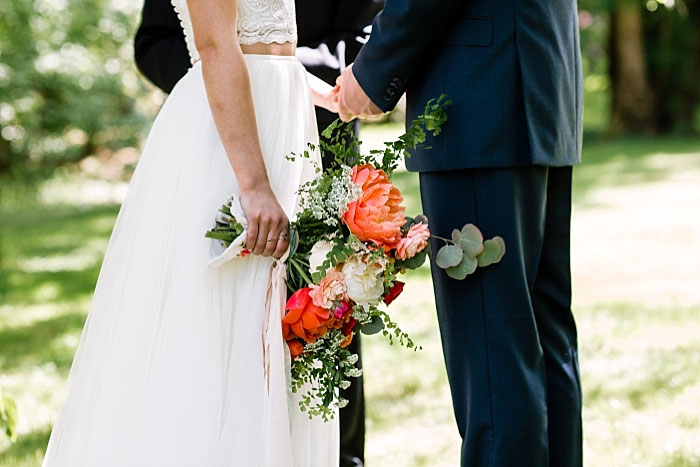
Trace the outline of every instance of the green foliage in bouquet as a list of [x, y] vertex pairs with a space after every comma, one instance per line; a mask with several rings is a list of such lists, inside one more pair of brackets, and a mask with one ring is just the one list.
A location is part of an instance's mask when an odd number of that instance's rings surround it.
[[205, 233], [205, 238], [215, 239], [221, 241], [224, 246], [227, 247], [240, 235], [244, 232], [244, 228], [240, 222], [238, 222], [231, 212], [231, 203], [234, 198], [230, 198], [227, 203], [221, 206], [217, 214], [214, 227]]

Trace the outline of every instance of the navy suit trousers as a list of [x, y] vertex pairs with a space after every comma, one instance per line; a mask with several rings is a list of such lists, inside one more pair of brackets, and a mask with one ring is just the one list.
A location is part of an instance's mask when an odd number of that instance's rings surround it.
[[[504, 238], [507, 252], [501, 263], [481, 269], [463, 281], [453, 280], [434, 265], [432, 273], [444, 353], [459, 432], [463, 440], [461, 458], [462, 466], [577, 467], [582, 465], [581, 394], [578, 366], [576, 328], [571, 308], [570, 237], [571, 197], [571, 167], [535, 167], [472, 169], [420, 173], [423, 206], [434, 234], [449, 237], [452, 229], [468, 223], [475, 223], [488, 239], [498, 234]], [[442, 245], [440, 241], [434, 241], [433, 252]]]

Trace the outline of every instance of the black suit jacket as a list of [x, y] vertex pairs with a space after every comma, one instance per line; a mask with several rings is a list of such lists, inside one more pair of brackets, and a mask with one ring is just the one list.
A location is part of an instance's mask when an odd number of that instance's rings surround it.
[[427, 100], [445, 92], [453, 103], [443, 132], [437, 139], [428, 141], [433, 150], [416, 152], [406, 163], [410, 170], [433, 171], [480, 167], [544, 166], [570, 166], [580, 160], [582, 112], [582, 77], [576, 0], [386, 0], [384, 9], [374, 20], [371, 37], [356, 59], [352, 69], [358, 81], [376, 105], [385, 110], [392, 108], [403, 92], [407, 92], [407, 116], [409, 121], [422, 111]]
[[[299, 37], [299, 58], [309, 71], [332, 84], [345, 66], [354, 60], [366, 36], [365, 29], [380, 9], [383, 1], [377, 0], [296, 0], [296, 8]], [[180, 23], [169, 0], [145, 0], [141, 23], [135, 38], [135, 60], [140, 71], [156, 85], [166, 92], [170, 92], [174, 86], [190, 67], [190, 61]]]

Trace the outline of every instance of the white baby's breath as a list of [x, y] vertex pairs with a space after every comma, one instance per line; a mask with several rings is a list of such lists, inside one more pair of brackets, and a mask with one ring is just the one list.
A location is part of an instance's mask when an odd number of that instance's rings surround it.
[[327, 194], [321, 193], [315, 189], [303, 191], [303, 196], [302, 205], [311, 212], [312, 216], [317, 219], [322, 221], [331, 226], [336, 226], [346, 211], [349, 204], [357, 200], [362, 194], [362, 188], [352, 181], [352, 169], [348, 166], [342, 166], [340, 174], [333, 177], [330, 190]]
[[349, 369], [345, 371], [345, 375], [349, 377], [354, 377], [352, 378], [358, 377], [362, 375], [362, 370], [355, 368], [349, 368]]

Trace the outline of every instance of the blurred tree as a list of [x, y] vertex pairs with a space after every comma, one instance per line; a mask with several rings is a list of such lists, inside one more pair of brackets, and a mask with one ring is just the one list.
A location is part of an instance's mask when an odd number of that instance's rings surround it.
[[653, 117], [653, 97], [647, 78], [647, 69], [644, 48], [642, 9], [638, 0], [614, 0], [611, 5], [609, 39], [609, 70], [612, 86], [611, 131], [615, 134], [635, 131], [654, 132], [655, 128]]
[[[597, 52], [600, 40], [607, 42], [606, 66], [610, 80], [611, 100], [609, 131], [614, 134], [641, 132], [697, 132], [700, 128], [700, 8], [700, 0], [580, 0], [582, 35], [582, 47], [585, 59], [591, 62], [589, 54]], [[594, 60], [588, 71], [598, 73], [603, 61], [593, 56]], [[607, 30], [607, 41], [601, 39], [600, 28], [602, 22]]]
[[644, 13], [644, 31], [646, 40], [646, 56], [655, 109], [654, 118], [654, 126], [661, 132], [697, 132], [700, 126], [698, 110], [700, 106], [700, 0], [666, 0], [662, 2], [648, 1]]
[[[132, 58], [132, 39], [141, 5], [138, 0], [1, 0], [0, 5], [0, 187], [7, 189], [7, 181], [39, 181], [51, 175], [55, 169], [73, 164], [103, 148], [114, 149], [137, 145], [148, 126], [153, 110], [147, 99], [141, 99], [150, 88], [138, 76]], [[2, 276], [0, 271], [0, 290], [2, 286]]]
[[0, 179], [34, 178], [47, 176], [56, 168], [78, 161], [101, 147], [116, 148], [137, 144], [150, 117], [137, 102], [147, 88], [138, 78], [133, 64], [131, 40], [140, 3], [120, 0], [24, 0], [0, 2]]

